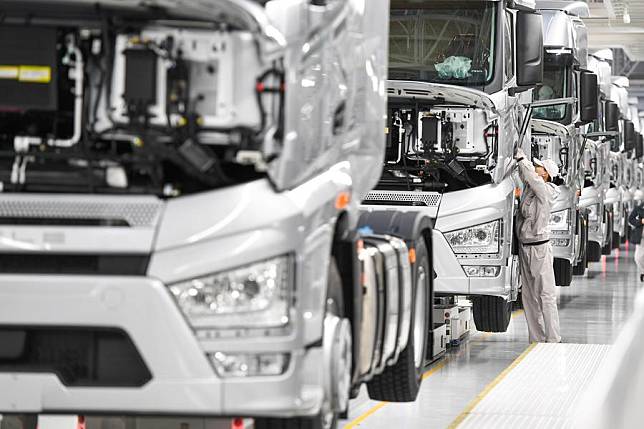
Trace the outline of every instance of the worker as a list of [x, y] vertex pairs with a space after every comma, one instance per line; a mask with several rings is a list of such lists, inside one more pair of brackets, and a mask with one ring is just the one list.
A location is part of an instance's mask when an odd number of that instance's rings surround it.
[[628, 219], [629, 223], [632, 228], [629, 235], [629, 242], [636, 245], [634, 257], [639, 273], [641, 282], [644, 282], [644, 248], [642, 245], [642, 236], [644, 221], [644, 203], [640, 202], [633, 210], [630, 214]]
[[524, 189], [520, 205], [518, 224], [518, 235], [520, 243], [520, 268], [522, 287], [522, 300], [527, 323], [530, 342], [561, 342], [558, 313], [555, 290], [555, 281], [553, 265], [553, 256], [548, 225], [550, 217], [551, 206], [559, 191], [552, 181], [559, 173], [558, 165], [550, 159], [542, 160], [535, 159], [534, 164], [528, 160], [524, 152], [520, 148], [515, 155], [518, 166], [519, 174], [524, 184]]

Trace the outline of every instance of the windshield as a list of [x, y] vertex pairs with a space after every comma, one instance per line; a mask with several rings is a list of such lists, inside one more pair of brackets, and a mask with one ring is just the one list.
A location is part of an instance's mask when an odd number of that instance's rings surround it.
[[[567, 78], [567, 71], [565, 67], [546, 67], [544, 70], [543, 83], [536, 88], [533, 92], [535, 100], [547, 100], [563, 98], [567, 96], [568, 85]], [[557, 105], [541, 107], [533, 109], [533, 118], [540, 119], [558, 121], [563, 120], [566, 116], [567, 104], [559, 104]]]
[[390, 62], [389, 79], [414, 80], [472, 86], [484, 85], [492, 81], [494, 70], [496, 3], [490, 2], [455, 1], [404, 1], [392, 0], [391, 5], [390, 30]]

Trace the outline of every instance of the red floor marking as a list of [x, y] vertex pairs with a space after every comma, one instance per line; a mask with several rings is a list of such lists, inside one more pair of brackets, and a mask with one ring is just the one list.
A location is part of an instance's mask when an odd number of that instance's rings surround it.
[[244, 429], [244, 422], [242, 418], [234, 418], [231, 425], [231, 429]]

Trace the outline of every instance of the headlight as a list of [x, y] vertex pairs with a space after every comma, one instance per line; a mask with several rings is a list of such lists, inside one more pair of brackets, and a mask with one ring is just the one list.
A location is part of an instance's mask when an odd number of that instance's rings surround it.
[[463, 266], [464, 271], [468, 277], [497, 277], [500, 272], [500, 266]]
[[599, 210], [599, 204], [595, 204], [588, 207], [589, 209], [589, 213], [588, 218], [590, 222], [597, 222], [599, 219], [599, 214], [598, 216]]
[[171, 285], [170, 290], [183, 313], [195, 328], [214, 327], [223, 328], [250, 327], [263, 328], [285, 326], [288, 322], [293, 259], [287, 256], [282, 256], [244, 266], [231, 270], [210, 275]]
[[552, 242], [553, 246], [560, 247], [568, 247], [570, 243], [570, 240], [568, 239], [553, 238], [552, 240], [551, 238], [551, 244]]
[[445, 233], [445, 237], [455, 253], [460, 254], [487, 253], [499, 253], [500, 219], [495, 221], [454, 231]]
[[239, 353], [234, 354], [218, 352], [213, 354], [208, 355], [218, 375], [223, 378], [238, 377], [267, 376], [273, 376], [282, 374], [286, 371], [291, 355], [280, 353], [248, 354]]
[[569, 219], [569, 209], [565, 209], [551, 213], [550, 217], [549, 226], [551, 230], [568, 230], [570, 226]]

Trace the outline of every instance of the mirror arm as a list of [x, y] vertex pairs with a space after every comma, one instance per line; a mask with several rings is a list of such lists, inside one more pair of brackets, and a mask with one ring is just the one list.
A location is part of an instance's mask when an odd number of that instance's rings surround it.
[[547, 100], [538, 100], [523, 104], [526, 106], [530, 106], [533, 108], [551, 106], [563, 104], [567, 104], [574, 105], [578, 100], [574, 97], [565, 97], [567, 98], [562, 98]]

